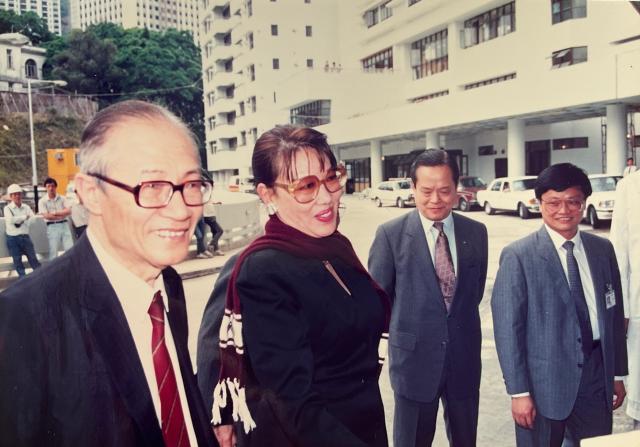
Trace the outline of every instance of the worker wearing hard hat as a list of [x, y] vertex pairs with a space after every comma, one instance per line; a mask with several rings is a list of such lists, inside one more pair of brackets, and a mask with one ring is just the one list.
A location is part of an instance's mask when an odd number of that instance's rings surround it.
[[12, 257], [15, 268], [19, 276], [25, 276], [25, 270], [22, 260], [22, 255], [26, 256], [33, 270], [41, 266], [37, 258], [34, 247], [29, 235], [29, 225], [35, 215], [27, 204], [22, 204], [22, 188], [16, 184], [12, 184], [8, 187], [7, 192], [11, 201], [4, 209], [6, 236], [6, 245]]

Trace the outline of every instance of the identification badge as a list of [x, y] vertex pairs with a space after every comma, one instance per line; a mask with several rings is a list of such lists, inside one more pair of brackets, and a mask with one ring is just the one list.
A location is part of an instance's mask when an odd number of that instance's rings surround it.
[[609, 309], [614, 306], [616, 305], [616, 301], [615, 292], [613, 289], [611, 284], [606, 284], [607, 290], [605, 296], [606, 308]]

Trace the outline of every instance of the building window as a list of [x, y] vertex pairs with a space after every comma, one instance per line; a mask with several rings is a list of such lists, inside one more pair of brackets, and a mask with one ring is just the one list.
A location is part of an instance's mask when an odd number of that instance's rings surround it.
[[552, 68], [558, 68], [562, 67], [576, 64], [587, 61], [587, 46], [582, 46], [580, 47], [574, 47], [561, 50], [552, 53]]
[[276, 23], [275, 25], [271, 25], [271, 35], [273, 36], [277, 36], [278, 34], [278, 26]]
[[210, 117], [208, 121], [209, 125], [209, 130], [211, 130], [215, 129], [216, 125], [216, 121], [215, 117]]
[[305, 33], [307, 37], [312, 37], [312, 26], [307, 25], [306, 27], [305, 25]]
[[254, 36], [252, 32], [251, 32], [247, 34], [247, 42], [249, 49], [253, 49], [254, 47]]
[[386, 5], [391, 2], [387, 0], [387, 2], [368, 10], [364, 13], [363, 18], [367, 27], [369, 28], [389, 18], [393, 15], [393, 10]]
[[449, 95], [449, 90], [447, 89], [448, 90], [444, 90], [432, 93], [411, 99], [410, 101], [413, 103], [417, 103], [433, 99], [435, 98]]
[[251, 81], [255, 81], [255, 67], [254, 65], [250, 65], [248, 68], [248, 71], [249, 77]]
[[466, 83], [463, 87], [464, 90], [468, 90], [477, 88], [489, 85], [506, 81], [516, 78], [516, 72], [488, 79], [467, 84]]
[[13, 69], [13, 58], [12, 51], [11, 49], [7, 49], [6, 52], [6, 63], [7, 69]]
[[314, 63], [313, 59], [308, 59], [307, 58], [306, 63], [307, 68], [313, 68], [314, 64]]
[[408, 6], [411, 6], [421, 1], [422, 0], [408, 0]]
[[486, 145], [484, 146], [479, 146], [478, 149], [478, 155], [481, 156], [485, 156], [494, 155], [497, 153], [493, 145]]
[[464, 48], [470, 47], [478, 44], [515, 31], [515, 2], [509, 3], [469, 19], [464, 22]]
[[253, 96], [248, 99], [249, 106], [252, 112], [255, 113], [257, 110], [257, 103], [256, 98], [257, 97]]
[[38, 78], [37, 73], [37, 66], [35, 61], [31, 59], [30, 59], [26, 61], [25, 66], [25, 73], [26, 77], [32, 79], [36, 79]]
[[557, 23], [576, 18], [582, 18], [586, 17], [586, 0], [551, 0], [552, 20], [552, 25]]
[[561, 150], [581, 148], [589, 148], [588, 137], [574, 137], [571, 138], [554, 139], [552, 144], [553, 150]]
[[363, 70], [368, 71], [372, 71], [388, 69], [393, 69], [393, 52], [391, 47], [388, 48], [367, 57], [361, 60]]
[[239, 103], [239, 114], [240, 116], [244, 116], [245, 114], [245, 105], [244, 101], [243, 101]]
[[246, 131], [241, 131], [240, 134], [240, 146], [245, 146], [247, 143], [246, 135]]
[[445, 29], [416, 41], [411, 44], [411, 65], [413, 73], [413, 79], [418, 79], [448, 70], [448, 30]]
[[257, 128], [251, 128], [250, 131], [252, 138], [253, 142], [255, 143], [257, 140]]
[[312, 127], [330, 123], [330, 116], [331, 100], [319, 100], [307, 103], [290, 110], [290, 124], [297, 125], [301, 125], [307, 127]]
[[272, 61], [272, 67], [274, 70], [278, 70], [280, 68], [279, 59], [277, 58], [273, 58]]
[[252, 0], [246, 0], [245, 4], [245, 8], [247, 17], [251, 17], [253, 15], [252, 4]]

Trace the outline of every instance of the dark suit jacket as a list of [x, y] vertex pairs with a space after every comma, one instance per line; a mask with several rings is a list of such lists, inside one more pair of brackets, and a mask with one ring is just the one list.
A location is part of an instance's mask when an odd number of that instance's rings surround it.
[[[148, 386], [127, 321], [118, 299], [87, 238], [83, 235], [72, 249], [49, 264], [21, 280], [0, 295], [0, 426], [0, 446], [164, 446], [161, 430]], [[216, 445], [198, 390], [187, 347], [187, 317], [181, 280], [172, 268], [162, 271], [170, 309], [168, 314], [190, 411], [199, 446]]]
[[449, 366], [447, 380], [448, 388], [454, 397], [462, 399], [478, 396], [481, 371], [480, 353], [481, 345], [481, 332], [478, 306], [483, 296], [487, 269], [488, 248], [486, 227], [482, 224], [457, 214], [453, 214], [457, 254], [457, 286], [450, 314], [447, 313], [418, 211], [414, 210], [379, 227], [369, 254], [369, 270], [374, 278], [387, 292], [393, 301], [393, 307], [389, 339], [390, 379], [394, 391], [407, 398], [422, 402], [432, 402], [437, 396], [447, 355]]
[[[319, 260], [298, 258], [282, 251], [270, 249], [253, 253], [244, 261], [236, 282], [241, 301], [245, 355], [248, 369], [247, 404], [258, 427], [247, 436], [239, 430], [239, 446], [382, 447], [387, 445], [384, 412], [378, 384], [378, 345], [383, 328], [384, 312], [379, 297], [366, 277], [337, 259], [330, 260], [337, 273], [351, 291], [352, 297], [346, 293]], [[218, 379], [219, 363], [217, 340], [228, 279], [234, 260], [229, 260], [224, 266], [205, 311], [198, 341], [198, 367], [199, 383], [206, 401], [210, 406], [213, 389]]]
[[[578, 321], [568, 282], [556, 249], [544, 225], [540, 230], [507, 246], [502, 253], [492, 296], [492, 305], [496, 346], [507, 390], [510, 395], [530, 392], [534, 399], [539, 413], [550, 419], [565, 419], [573, 409], [581, 379], [583, 358]], [[627, 376], [627, 356], [623, 317], [623, 307], [619, 272], [613, 248], [610, 241], [581, 231], [581, 239], [587, 256], [595, 294], [604, 364], [607, 404], [612, 409], [614, 375]], [[616, 305], [607, 308], [605, 294], [609, 287], [615, 292]]]

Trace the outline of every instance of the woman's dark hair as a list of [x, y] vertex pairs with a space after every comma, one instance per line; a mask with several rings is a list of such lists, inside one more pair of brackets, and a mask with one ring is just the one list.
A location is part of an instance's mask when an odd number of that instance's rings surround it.
[[252, 166], [255, 186], [262, 183], [271, 188], [281, 173], [289, 181], [293, 181], [295, 177], [293, 166], [296, 153], [301, 150], [311, 150], [317, 153], [321, 167], [324, 171], [325, 157], [329, 159], [330, 168], [336, 168], [337, 164], [336, 158], [326, 140], [326, 135], [310, 128], [287, 125], [281, 125], [263, 133], [256, 142], [252, 157]]
[[442, 149], [430, 148], [419, 154], [413, 162], [410, 168], [410, 176], [415, 187], [417, 179], [416, 174], [417, 169], [422, 166], [430, 167], [439, 166], [447, 166], [451, 169], [452, 178], [455, 184], [458, 185], [459, 175], [459, 168], [455, 158]]
[[536, 181], [535, 188], [536, 199], [540, 199], [543, 194], [549, 190], [552, 190], [560, 192], [572, 187], [579, 187], [582, 191], [585, 198], [589, 197], [592, 192], [591, 184], [587, 175], [582, 169], [570, 163], [560, 163], [549, 166], [540, 173]]

